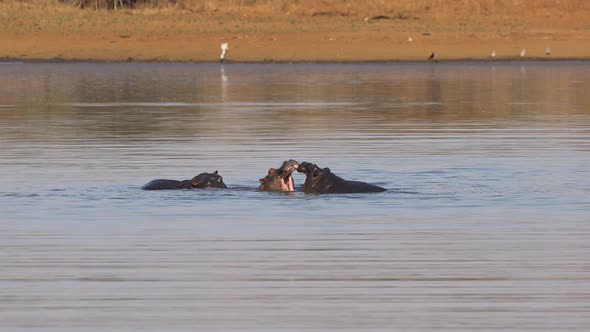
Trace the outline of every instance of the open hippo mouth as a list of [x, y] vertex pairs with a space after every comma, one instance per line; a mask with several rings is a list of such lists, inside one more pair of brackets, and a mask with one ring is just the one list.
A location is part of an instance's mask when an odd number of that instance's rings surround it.
[[292, 178], [292, 173], [299, 167], [299, 163], [297, 161], [293, 160], [289, 160], [284, 162], [279, 170], [279, 174], [282, 179], [287, 186], [289, 190], [294, 191], [294, 186], [293, 184], [294, 182]]

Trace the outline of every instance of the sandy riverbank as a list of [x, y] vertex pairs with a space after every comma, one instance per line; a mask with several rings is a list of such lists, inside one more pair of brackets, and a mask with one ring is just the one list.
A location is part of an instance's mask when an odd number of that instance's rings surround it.
[[[82, 10], [65, 5], [20, 5], [3, 3], [1, 7], [0, 58], [32, 60], [151, 61], [218, 61], [221, 42], [229, 42], [230, 50], [226, 60], [239, 62], [284, 61], [408, 61], [425, 60], [433, 51], [437, 60], [488, 59], [492, 50], [496, 50], [496, 59], [517, 59], [521, 50], [526, 49], [525, 59], [590, 59], [590, 12], [586, 10], [565, 12], [537, 11], [530, 15], [507, 14], [470, 16], [465, 13], [443, 16], [421, 11], [402, 15], [387, 14], [385, 19], [366, 20], [366, 13], [358, 12], [346, 14], [336, 11], [303, 11], [274, 15], [270, 12], [245, 11], [240, 14], [220, 11], [198, 12], [176, 8], [108, 11]], [[544, 54], [549, 46], [552, 55]]]

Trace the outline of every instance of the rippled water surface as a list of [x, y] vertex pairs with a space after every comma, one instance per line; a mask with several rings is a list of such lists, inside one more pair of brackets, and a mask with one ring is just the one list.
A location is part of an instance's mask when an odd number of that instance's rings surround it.
[[[0, 64], [0, 329], [8, 331], [197, 331], [293, 331], [572, 330], [587, 331], [590, 323], [590, 69], [587, 62], [384, 64], [53, 64]], [[386, 193], [333, 195], [277, 194], [256, 191], [258, 179], [287, 159], [313, 162], [347, 179], [370, 182], [388, 188]], [[140, 186], [155, 178], [185, 179], [218, 169], [230, 190], [141, 191]], [[303, 184], [304, 176], [295, 173], [296, 186]]]

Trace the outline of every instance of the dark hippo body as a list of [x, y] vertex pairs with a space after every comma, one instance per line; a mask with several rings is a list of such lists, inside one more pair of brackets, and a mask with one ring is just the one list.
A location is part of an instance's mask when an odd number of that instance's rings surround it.
[[270, 168], [267, 176], [259, 180], [260, 183], [259, 190], [264, 191], [269, 191], [290, 192], [294, 191], [294, 181], [292, 177], [292, 173], [298, 168], [299, 164], [296, 160], [289, 160], [283, 162], [282, 166], [278, 169]]
[[308, 162], [303, 162], [298, 166], [297, 171], [306, 174], [306, 180], [302, 188], [305, 193], [325, 194], [334, 193], [360, 193], [383, 192], [387, 190], [381, 187], [358, 181], [349, 181], [341, 178], [331, 172], [329, 168], [320, 168], [316, 165]]
[[212, 188], [227, 188], [223, 181], [222, 177], [218, 174], [218, 170], [213, 173], [202, 173], [189, 180], [177, 181], [179, 180], [158, 179], [151, 181], [140, 188], [146, 190], [162, 190], [185, 189]]

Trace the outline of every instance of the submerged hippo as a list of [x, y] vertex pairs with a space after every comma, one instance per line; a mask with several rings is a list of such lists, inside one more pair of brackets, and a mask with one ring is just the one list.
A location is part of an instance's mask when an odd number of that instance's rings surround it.
[[179, 180], [158, 179], [151, 181], [143, 186], [141, 189], [148, 190], [159, 190], [182, 189], [212, 188], [227, 188], [223, 181], [222, 177], [219, 175], [217, 170], [213, 173], [202, 173], [189, 180], [177, 181]]
[[298, 172], [306, 174], [306, 180], [303, 186], [303, 192], [308, 193], [322, 194], [331, 193], [359, 193], [382, 192], [387, 190], [381, 187], [358, 181], [349, 181], [341, 178], [331, 172], [329, 168], [320, 168], [316, 165], [308, 162], [302, 162], [297, 169]]
[[260, 183], [259, 190], [264, 191], [273, 191], [290, 192], [294, 191], [294, 182], [292, 177], [292, 173], [298, 168], [299, 164], [296, 160], [289, 160], [283, 162], [282, 166], [278, 169], [270, 168], [267, 176], [259, 180]]

